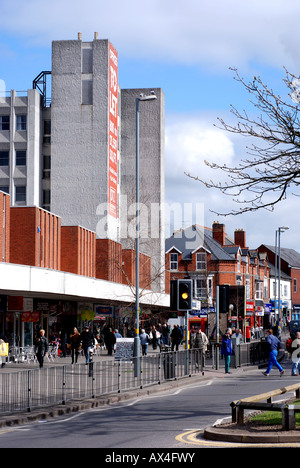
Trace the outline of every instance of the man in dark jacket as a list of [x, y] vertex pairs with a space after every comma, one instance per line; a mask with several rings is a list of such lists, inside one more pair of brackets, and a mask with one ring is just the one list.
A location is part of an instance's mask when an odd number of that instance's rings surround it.
[[180, 329], [178, 325], [174, 325], [174, 327], [171, 333], [172, 349], [173, 352], [175, 347], [177, 352], [179, 348], [179, 344], [181, 343], [182, 338], [182, 334]]
[[39, 362], [40, 368], [43, 368], [44, 360], [44, 358], [48, 351], [48, 340], [45, 336], [45, 330], [41, 329], [39, 332], [39, 335], [35, 341], [36, 350], [36, 354], [38, 362]]
[[86, 359], [86, 364], [89, 364], [90, 360], [90, 352], [92, 349], [94, 345], [94, 336], [92, 332], [90, 330], [88, 326], [84, 326], [84, 330], [81, 334], [80, 338]]

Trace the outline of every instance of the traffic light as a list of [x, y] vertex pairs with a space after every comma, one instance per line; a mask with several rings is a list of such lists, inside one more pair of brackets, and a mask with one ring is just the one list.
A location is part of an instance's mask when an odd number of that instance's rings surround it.
[[177, 293], [178, 291], [177, 310], [180, 311], [184, 311], [191, 310], [192, 308], [192, 280], [188, 279], [181, 279], [183, 280], [178, 280], [178, 286]]
[[220, 285], [219, 288], [219, 312], [222, 313], [227, 313], [229, 310], [229, 286], [227, 285]]
[[171, 280], [170, 283], [170, 311], [177, 311], [178, 309], [178, 287], [177, 280]]

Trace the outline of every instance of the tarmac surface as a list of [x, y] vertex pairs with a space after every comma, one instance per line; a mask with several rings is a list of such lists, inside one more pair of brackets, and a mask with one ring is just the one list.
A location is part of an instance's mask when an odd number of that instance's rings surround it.
[[[210, 368], [205, 368], [203, 373], [176, 380], [170, 380], [144, 388], [121, 393], [111, 394], [91, 399], [78, 400], [35, 409], [29, 412], [17, 412], [13, 414], [0, 415], [0, 428], [22, 425], [34, 422], [58, 417], [98, 407], [109, 405], [139, 397], [168, 391], [175, 388], [185, 386], [214, 378], [220, 377], [224, 375], [224, 369], [222, 366], [218, 371]], [[285, 443], [300, 443], [300, 430], [289, 431], [285, 431], [268, 427], [262, 428], [254, 428], [246, 424], [242, 426], [228, 422], [205, 428], [204, 432], [199, 433], [199, 438], [204, 438], [210, 440], [217, 441], [241, 443], [260, 443], [270, 443], [274, 444]], [[18, 371], [22, 369], [37, 368], [37, 364], [9, 363], [5, 367], [0, 369], [0, 373], [10, 373]], [[58, 358], [53, 362], [45, 363], [45, 367], [50, 366], [58, 366], [70, 364], [70, 357]], [[242, 372], [253, 371], [255, 366], [235, 369], [231, 369], [231, 374], [226, 375], [226, 378], [234, 377]], [[115, 359], [104, 352], [99, 355], [94, 357], [94, 362], [99, 360], [108, 359]]]

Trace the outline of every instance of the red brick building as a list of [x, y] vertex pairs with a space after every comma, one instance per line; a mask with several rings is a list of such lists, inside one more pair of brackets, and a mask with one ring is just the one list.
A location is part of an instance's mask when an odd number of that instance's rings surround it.
[[61, 270], [84, 276], [95, 277], [95, 269], [96, 261], [95, 263], [96, 249], [96, 235], [95, 233], [80, 226], [61, 226]]
[[60, 218], [49, 212], [38, 207], [10, 207], [10, 214], [11, 221], [10, 226], [10, 262], [20, 264], [46, 268], [57, 270], [61, 270], [61, 222]]
[[[280, 252], [280, 263], [281, 271], [290, 277], [291, 283], [291, 305], [292, 309], [290, 318], [299, 319], [300, 317], [300, 255], [296, 250], [281, 247]], [[273, 265], [275, 265], [275, 260], [276, 256], [275, 247], [263, 244], [258, 248], [258, 252], [264, 252], [267, 256], [269, 262]], [[283, 299], [283, 294], [281, 294], [281, 299]], [[283, 306], [284, 309], [284, 303]]]
[[[230, 295], [229, 302], [231, 306], [227, 312], [227, 317], [229, 324], [242, 328], [246, 325], [252, 326], [256, 323], [262, 325], [262, 318], [264, 311], [264, 302], [268, 300], [269, 296], [268, 286], [269, 270], [267, 266], [266, 256], [255, 250], [250, 250], [246, 245], [246, 233], [242, 230], [235, 230], [234, 240], [230, 239], [226, 233], [224, 224], [214, 223], [212, 229], [193, 226], [173, 234], [166, 242], [166, 268], [170, 273], [170, 279], [189, 278], [193, 280], [193, 296], [196, 301], [195, 312], [203, 320], [207, 320], [211, 311], [215, 311], [217, 286], [226, 285], [230, 286]], [[197, 308], [200, 302], [202, 307]]]

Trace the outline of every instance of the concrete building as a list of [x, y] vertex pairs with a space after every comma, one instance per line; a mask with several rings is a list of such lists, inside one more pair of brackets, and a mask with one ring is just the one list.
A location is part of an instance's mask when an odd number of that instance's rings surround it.
[[[128, 227], [132, 226], [135, 186], [136, 124], [136, 99], [143, 93], [147, 94], [150, 90], [121, 90], [118, 81], [118, 53], [108, 40], [99, 40], [96, 32], [92, 41], [84, 42], [79, 32], [77, 40], [54, 41], [52, 45], [52, 70], [42, 72], [33, 82], [34, 89], [20, 95], [14, 91], [0, 99], [0, 190], [11, 194], [11, 206], [38, 206], [60, 217], [64, 226], [81, 226], [96, 233], [97, 239], [103, 239], [103, 248], [118, 250], [118, 243], [128, 250], [134, 247], [132, 232]], [[152, 276], [156, 290], [163, 291], [165, 282], [164, 271], [164, 213], [163, 208], [165, 197], [164, 174], [164, 95], [160, 89], [154, 89], [158, 100], [142, 103], [140, 122], [140, 200], [146, 213], [144, 225], [149, 226], [142, 236], [140, 247], [142, 253], [151, 257]], [[51, 76], [51, 94], [49, 83]]]

